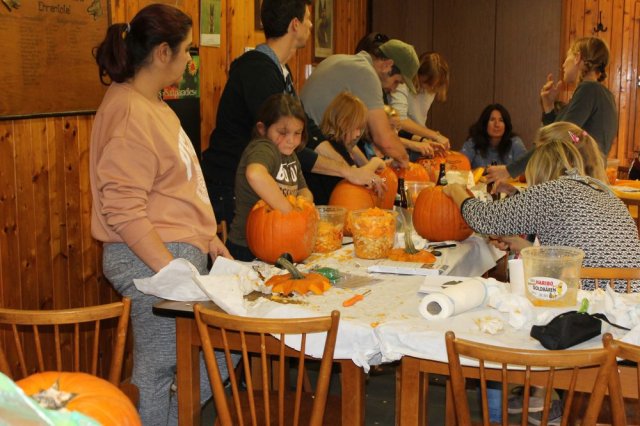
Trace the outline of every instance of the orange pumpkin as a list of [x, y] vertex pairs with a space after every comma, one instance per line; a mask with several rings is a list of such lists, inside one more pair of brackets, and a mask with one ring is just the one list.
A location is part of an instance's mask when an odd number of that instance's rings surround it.
[[387, 189], [384, 193], [378, 200], [376, 206], [383, 209], [392, 209], [393, 207], [398, 186], [398, 178], [395, 173], [393, 169], [389, 167], [385, 167], [378, 175], [385, 180], [386, 185]]
[[405, 181], [415, 181], [426, 182], [433, 181], [430, 176], [426, 168], [422, 165], [417, 163], [409, 162], [408, 168], [404, 169], [391, 169], [400, 177], [404, 177]]
[[461, 241], [469, 237], [474, 232], [464, 220], [458, 207], [449, 197], [442, 192], [442, 186], [435, 186], [421, 191], [416, 201], [413, 214], [413, 224], [415, 229], [419, 235], [431, 241], [437, 241], [454, 240]]
[[452, 170], [471, 170], [471, 166], [467, 157], [462, 153], [455, 151], [447, 151], [444, 156], [437, 156], [433, 158], [421, 158], [417, 160], [417, 163], [423, 166], [428, 172], [432, 182], [436, 182], [439, 174], [440, 164], [445, 162], [447, 171]]
[[399, 261], [410, 262], [431, 263], [435, 263], [436, 257], [430, 252], [425, 250], [421, 250], [414, 254], [407, 253], [404, 248], [395, 248], [390, 251], [389, 258], [390, 260]]
[[300, 262], [306, 259], [313, 251], [319, 219], [317, 211], [312, 203], [301, 197], [288, 196], [287, 198], [293, 207], [293, 211], [285, 214], [276, 209], [272, 209], [269, 205], [262, 200], [258, 201], [249, 214], [246, 226], [246, 232], [248, 247], [255, 256], [268, 263], [274, 263], [282, 253], [287, 252], [291, 254], [295, 262]]
[[137, 410], [127, 396], [114, 385], [103, 379], [85, 373], [75, 372], [44, 372], [31, 375], [17, 382], [27, 395], [32, 397], [42, 391], [51, 389], [52, 392], [62, 392], [74, 394], [63, 407], [71, 411], [77, 411], [89, 417], [106, 426], [112, 425], [116, 426], [141, 425]]

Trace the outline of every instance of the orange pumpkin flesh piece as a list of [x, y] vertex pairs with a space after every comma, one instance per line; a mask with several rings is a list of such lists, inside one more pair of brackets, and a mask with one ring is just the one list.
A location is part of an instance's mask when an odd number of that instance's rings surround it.
[[404, 248], [396, 248], [391, 250], [389, 257], [390, 260], [399, 261], [409, 262], [428, 263], [435, 263], [436, 257], [431, 253], [429, 251], [423, 250], [418, 251], [418, 253], [414, 254], [407, 253]]
[[314, 272], [310, 272], [300, 279], [293, 278], [291, 273], [273, 276], [267, 280], [265, 284], [272, 287], [272, 292], [285, 295], [289, 295], [295, 292], [301, 295], [306, 295], [309, 291], [316, 295], [320, 295], [331, 288], [331, 285], [329, 279], [322, 275]]
[[95, 420], [105, 426], [136, 426], [141, 425], [137, 410], [127, 396], [115, 386], [107, 381], [85, 373], [75, 372], [45, 372], [34, 374], [16, 382], [26, 394], [30, 396], [52, 387], [57, 381], [60, 391], [76, 394], [64, 407], [71, 411], [77, 411]]

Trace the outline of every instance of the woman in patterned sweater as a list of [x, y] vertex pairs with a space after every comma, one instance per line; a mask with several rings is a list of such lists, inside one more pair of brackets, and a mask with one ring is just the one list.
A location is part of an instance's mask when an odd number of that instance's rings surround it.
[[[443, 191], [461, 208], [462, 215], [471, 228], [482, 234], [498, 235], [535, 234], [542, 245], [561, 245], [581, 248], [585, 252], [584, 267], [640, 267], [640, 244], [636, 227], [625, 205], [603, 185], [584, 175], [584, 165], [580, 153], [571, 142], [556, 139], [538, 146], [527, 167], [525, 174], [530, 187], [526, 190], [498, 201], [484, 202], [472, 198], [463, 185], [455, 184], [448, 185]], [[640, 290], [634, 285], [634, 291]]]

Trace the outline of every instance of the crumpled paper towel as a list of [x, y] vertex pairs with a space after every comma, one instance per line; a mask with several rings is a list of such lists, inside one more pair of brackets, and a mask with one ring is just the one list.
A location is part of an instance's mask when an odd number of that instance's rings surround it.
[[579, 305], [583, 298], [588, 299], [589, 303], [588, 313], [604, 313], [611, 322], [627, 328], [634, 328], [640, 324], [640, 293], [618, 293], [608, 285], [605, 290], [599, 288], [592, 291], [580, 290], [577, 297]]
[[249, 267], [236, 261], [218, 256], [215, 261], [209, 275], [196, 277], [195, 282], [208, 296], [217, 305], [226, 312], [235, 315], [247, 316], [247, 309], [244, 296], [254, 291], [268, 292], [268, 290], [262, 283], [256, 271]]
[[159, 297], [164, 299], [178, 301], [200, 301], [209, 300], [209, 297], [196, 284], [194, 279], [199, 276], [198, 270], [188, 260], [180, 258], [176, 258], [154, 275], [148, 278], [134, 279], [134, 284], [138, 290], [143, 293]]
[[505, 291], [495, 292], [489, 300], [488, 305], [500, 312], [508, 314], [508, 324], [516, 329], [522, 329], [532, 324], [535, 318], [533, 306], [529, 300], [523, 296], [509, 292], [505, 290]]

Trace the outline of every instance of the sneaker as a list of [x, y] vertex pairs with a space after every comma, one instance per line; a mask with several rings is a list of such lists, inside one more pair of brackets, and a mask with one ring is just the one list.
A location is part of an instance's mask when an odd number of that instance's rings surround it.
[[[518, 414], [522, 413], [524, 404], [523, 399], [523, 395], [513, 395], [508, 398], [508, 410], [507, 410], [509, 414]], [[528, 413], [536, 413], [542, 411], [544, 407], [544, 399], [541, 397], [530, 396], [529, 399]]]
[[[561, 424], [563, 407], [562, 406], [562, 402], [559, 400], [552, 400], [550, 406], [548, 420], [547, 425], [552, 426], [559, 425]], [[541, 425], [542, 421], [543, 412], [536, 412], [528, 415], [528, 419], [529, 423], [536, 425]]]

